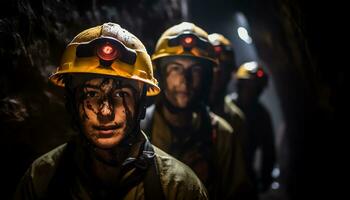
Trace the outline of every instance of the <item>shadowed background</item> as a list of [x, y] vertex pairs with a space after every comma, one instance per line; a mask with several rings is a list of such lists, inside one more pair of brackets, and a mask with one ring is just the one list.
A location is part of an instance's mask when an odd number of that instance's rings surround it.
[[[62, 92], [48, 83], [48, 76], [55, 70], [65, 46], [76, 34], [85, 29], [108, 21], [117, 23], [137, 36], [145, 45], [151, 54], [156, 41], [165, 29], [184, 20], [194, 22], [209, 32], [219, 32], [232, 40], [237, 56], [237, 64], [256, 59], [263, 61], [272, 78], [270, 85], [262, 99], [270, 111], [273, 119], [276, 135], [276, 142], [280, 172], [279, 181], [282, 194], [269, 197], [277, 199], [300, 199], [308, 194], [315, 194], [329, 187], [318, 181], [328, 177], [327, 173], [320, 173], [320, 166], [324, 166], [324, 155], [329, 157], [320, 141], [327, 140], [329, 136], [336, 137], [338, 133], [331, 125], [335, 120], [344, 96], [342, 92], [345, 75], [343, 69], [329, 70], [333, 63], [328, 47], [332, 42], [333, 30], [325, 28], [325, 24], [333, 23], [336, 17], [327, 12], [329, 4], [313, 3], [306, 3], [300, 0], [268, 0], [264, 1], [252, 0], [214, 0], [203, 1], [197, 0], [130, 0], [126, 1], [72, 0], [14, 0], [0, 3], [0, 57], [1, 61], [0, 82], [0, 106], [1, 164], [2, 180], [5, 184], [2, 188], [2, 196], [6, 199], [10, 198], [20, 178], [33, 160], [42, 154], [65, 142], [74, 133], [70, 128], [70, 120], [65, 110]], [[245, 26], [253, 41], [251, 45], [244, 44], [237, 36], [238, 26]], [[232, 82], [228, 90], [234, 91]], [[310, 186], [314, 186], [318, 189], [313, 191]]]

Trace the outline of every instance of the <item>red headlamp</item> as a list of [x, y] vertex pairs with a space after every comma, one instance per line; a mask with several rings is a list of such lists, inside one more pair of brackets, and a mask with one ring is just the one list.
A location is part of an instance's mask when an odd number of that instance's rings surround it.
[[104, 44], [99, 47], [98, 47], [97, 51], [97, 55], [102, 59], [108, 61], [114, 60], [118, 55], [118, 52], [116, 48], [110, 44], [108, 43], [106, 43]]
[[187, 37], [182, 38], [181, 43], [184, 47], [193, 47], [195, 43], [195, 42], [194, 38], [190, 36], [185, 36]]
[[214, 46], [214, 49], [217, 55], [221, 55], [220, 54], [222, 51], [222, 47], [220, 46]]
[[264, 72], [262, 70], [258, 70], [257, 73], [257, 77], [262, 78], [264, 76]]

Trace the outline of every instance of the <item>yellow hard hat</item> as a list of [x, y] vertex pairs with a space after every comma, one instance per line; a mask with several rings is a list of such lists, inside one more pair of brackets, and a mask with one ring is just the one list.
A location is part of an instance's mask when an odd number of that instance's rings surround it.
[[266, 81], [267, 79], [267, 75], [265, 71], [262, 67], [258, 62], [252, 61], [253, 62], [248, 62], [244, 63], [240, 66], [235, 74], [235, 77], [238, 79], [243, 79], [258, 80], [262, 80]]
[[88, 29], [78, 34], [67, 46], [62, 58], [61, 63], [56, 72], [48, 78], [56, 85], [64, 87], [63, 76], [69, 74], [85, 73], [107, 75], [126, 78], [144, 82], [148, 87], [146, 95], [149, 96], [157, 95], [160, 91], [157, 80], [154, 78], [151, 60], [142, 42], [135, 36], [115, 23], [105, 23], [105, 24]]
[[209, 43], [208, 38], [208, 34], [204, 30], [197, 26], [192, 23], [187, 22], [183, 22], [179, 24], [174, 26], [173, 26], [165, 31], [161, 36], [157, 42], [154, 54], [152, 56], [152, 60], [155, 61], [161, 58], [175, 56], [184, 56], [195, 57], [201, 59], [207, 60], [214, 64], [217, 64], [217, 60], [215, 54], [213, 46]]
[[220, 62], [225, 61], [230, 61], [234, 62], [234, 51], [231, 43], [226, 37], [221, 34], [217, 33], [213, 33], [208, 35], [209, 42], [214, 46], [214, 50]]

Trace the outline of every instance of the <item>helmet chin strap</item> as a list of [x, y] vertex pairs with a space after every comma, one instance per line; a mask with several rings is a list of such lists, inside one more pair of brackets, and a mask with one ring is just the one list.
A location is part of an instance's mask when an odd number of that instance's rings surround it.
[[146, 112], [146, 95], [148, 88], [145, 84], [143, 84], [143, 88], [142, 89], [140, 98], [138, 104], [139, 106], [137, 112], [138, 116], [137, 114], [136, 122], [140, 122], [140, 120], [144, 119]]

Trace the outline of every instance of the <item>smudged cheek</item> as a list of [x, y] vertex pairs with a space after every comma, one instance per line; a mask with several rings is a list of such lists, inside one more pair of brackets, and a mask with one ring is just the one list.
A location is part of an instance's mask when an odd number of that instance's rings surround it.
[[167, 79], [166, 85], [166, 89], [164, 91], [167, 97], [171, 99], [175, 99], [175, 95], [178, 87], [179, 87], [180, 83], [178, 82], [173, 82], [171, 81], [175, 79]]
[[[126, 96], [124, 100], [125, 102], [121, 104], [119, 108], [123, 109], [121, 111], [123, 115], [125, 115], [126, 118], [125, 119], [128, 117], [134, 118], [132, 117], [134, 117], [135, 109], [135, 101], [133, 97], [131, 96]], [[132, 115], [130, 116], [126, 116], [128, 113]], [[125, 110], [127, 109], [128, 111]]]
[[82, 105], [79, 109], [80, 115], [80, 120], [82, 131], [83, 131], [85, 135], [89, 136], [94, 135], [94, 132], [93, 125], [95, 125], [98, 123], [97, 116], [94, 112], [85, 108], [84, 110]]
[[193, 89], [196, 90], [197, 90], [201, 87], [202, 83], [202, 79], [198, 76], [194, 76], [193, 78], [192, 85]]
[[124, 122], [126, 122], [126, 112], [123, 106], [115, 106], [115, 114], [114, 112], [115, 117], [115, 121], [119, 123]]
[[170, 102], [175, 106], [180, 107], [185, 107], [189, 101], [192, 97], [192, 93], [191, 89], [188, 89], [188, 86], [187, 86], [185, 81], [181, 81], [181, 79], [174, 78], [175, 81], [171, 83], [172, 82], [167, 82], [167, 86], [165, 91], [165, 95]]
[[80, 104], [79, 109], [80, 115], [80, 119], [83, 121], [88, 121], [92, 122], [97, 121], [97, 115], [98, 111], [95, 107], [97, 106], [92, 106], [92, 104], [88, 101], [84, 101], [83, 104]]
[[180, 75], [175, 75], [177, 76], [169, 76], [166, 78], [167, 86], [168, 89], [173, 90], [176, 88], [178, 88], [186, 86], [185, 83], [186, 82], [184, 76]]

